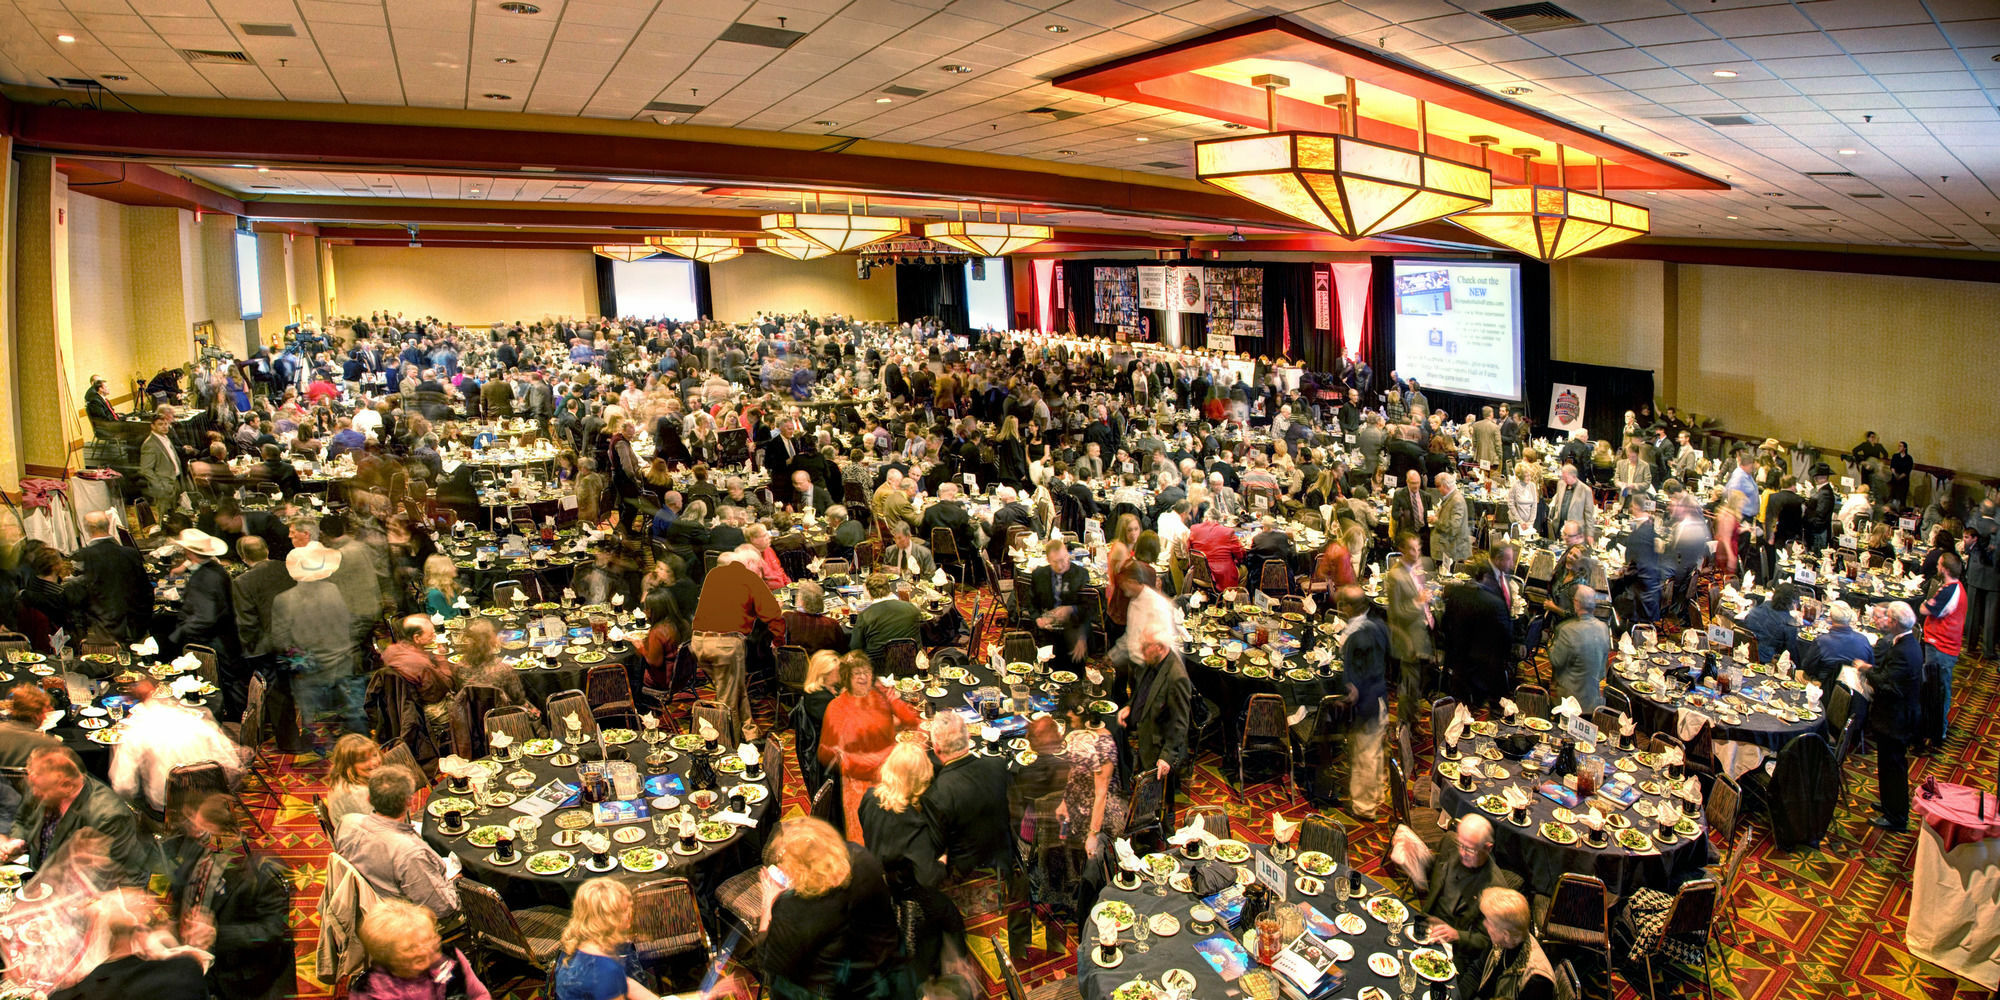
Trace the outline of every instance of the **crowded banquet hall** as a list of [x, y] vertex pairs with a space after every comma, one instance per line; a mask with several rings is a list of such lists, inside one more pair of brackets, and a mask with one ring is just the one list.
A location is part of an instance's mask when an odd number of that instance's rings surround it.
[[1988, 349], [2000, 297], [2000, 4], [1981, 0], [718, 0], [0, 0], [0, 1000], [1695, 1000], [1969, 1000], [2000, 995], [2000, 445], [1974, 432], [2000, 370]]

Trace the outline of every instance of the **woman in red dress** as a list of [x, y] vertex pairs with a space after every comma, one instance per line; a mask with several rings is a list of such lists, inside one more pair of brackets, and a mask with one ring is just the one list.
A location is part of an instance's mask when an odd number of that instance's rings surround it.
[[872, 663], [866, 654], [857, 651], [843, 655], [840, 666], [841, 693], [827, 706], [817, 754], [822, 764], [840, 768], [848, 839], [860, 843], [859, 807], [867, 793], [877, 782], [881, 765], [895, 745], [899, 731], [915, 728], [921, 720], [915, 708], [875, 683]]

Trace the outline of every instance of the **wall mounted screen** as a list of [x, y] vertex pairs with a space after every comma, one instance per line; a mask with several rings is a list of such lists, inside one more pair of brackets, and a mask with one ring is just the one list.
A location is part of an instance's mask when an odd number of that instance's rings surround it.
[[240, 317], [246, 319], [259, 317], [262, 313], [261, 292], [258, 259], [258, 240], [253, 232], [236, 231], [234, 238]]
[[1399, 259], [1393, 261], [1392, 284], [1396, 370], [1405, 377], [1416, 379], [1424, 388], [1520, 402], [1524, 382], [1520, 266], [1512, 263], [1464, 263]]
[[613, 260], [611, 267], [618, 315], [646, 319], [689, 321], [698, 318], [694, 278], [693, 262], [680, 258], [662, 257], [629, 262]]
[[[964, 265], [969, 326], [974, 330], [1006, 330], [1013, 327], [1009, 302], [1009, 278], [1006, 258], [986, 257], [978, 268], [971, 260]], [[975, 277], [976, 271], [980, 272], [980, 277]]]

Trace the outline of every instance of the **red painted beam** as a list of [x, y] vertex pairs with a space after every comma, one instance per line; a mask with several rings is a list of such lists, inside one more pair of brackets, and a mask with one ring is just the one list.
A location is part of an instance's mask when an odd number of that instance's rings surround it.
[[[565, 210], [542, 208], [531, 202], [488, 201], [479, 205], [349, 204], [336, 201], [328, 203], [279, 202], [249, 202], [244, 211], [255, 219], [309, 219], [325, 223], [363, 223], [569, 227], [580, 229], [682, 230], [695, 229], [729, 232], [760, 232], [757, 216], [694, 212], [662, 212], [606, 210]], [[644, 233], [633, 232], [634, 241]]]
[[142, 114], [51, 106], [19, 108], [20, 143], [35, 149], [178, 160], [466, 171], [521, 176], [524, 164], [582, 176], [644, 177], [680, 183], [827, 188], [863, 192], [877, 191], [967, 201], [1020, 202], [1155, 218], [1221, 220], [1288, 229], [1302, 228], [1298, 222], [1221, 192], [1195, 191], [1005, 167], [942, 165], [928, 160], [656, 138], [434, 126]]
[[[1523, 132], [1556, 141], [1589, 155], [1606, 157], [1605, 184], [1613, 189], [1729, 190], [1728, 184], [1606, 135], [1324, 34], [1283, 17], [1272, 16], [1057, 77], [1055, 86], [1088, 94], [1191, 113], [1261, 128], [1267, 124], [1264, 93], [1199, 75], [1196, 70], [1250, 58], [1278, 59], [1308, 64]], [[1338, 116], [1318, 102], [1325, 94], [1279, 98], [1277, 128], [1327, 132], [1338, 131]], [[1367, 118], [1365, 101], [1359, 134], [1405, 146], [1415, 145], [1414, 131]], [[1431, 152], [1478, 164], [1478, 148], [1433, 136]], [[1595, 186], [1595, 172], [1573, 167], [1568, 180], [1572, 186]], [[1552, 164], [1537, 172], [1543, 180], [1554, 180], [1557, 171]], [[1518, 167], [1502, 166], [1502, 177], [1518, 177]]]
[[[428, 229], [419, 227], [417, 236], [420, 242], [445, 244], [478, 243], [505, 245], [528, 243], [583, 247], [611, 243], [639, 243], [639, 237], [631, 234], [599, 232], [560, 232], [481, 229], [474, 230]], [[319, 226], [319, 235], [326, 239], [402, 243], [408, 243], [407, 231], [347, 226]]]
[[170, 207], [240, 216], [244, 214], [244, 203], [235, 198], [142, 163], [57, 157], [55, 167], [68, 177], [70, 189], [120, 204], [160, 207]]

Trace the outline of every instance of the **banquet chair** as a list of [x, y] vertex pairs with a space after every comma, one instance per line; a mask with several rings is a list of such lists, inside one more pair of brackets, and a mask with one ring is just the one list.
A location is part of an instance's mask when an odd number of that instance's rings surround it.
[[827, 776], [812, 797], [808, 814], [825, 821], [838, 830], [845, 831], [846, 815], [840, 778], [837, 765], [828, 765]]
[[733, 746], [737, 741], [739, 732], [736, 719], [731, 708], [718, 701], [710, 699], [698, 699], [693, 705], [690, 724], [692, 729], [698, 731], [700, 722], [705, 720], [718, 732], [720, 743]]
[[487, 755], [488, 745], [484, 720], [491, 711], [502, 704], [503, 694], [498, 688], [479, 684], [468, 684], [451, 697], [450, 714], [453, 752], [468, 759], [475, 759]]
[[1603, 691], [1603, 696], [1606, 706], [1611, 708], [1628, 718], [1634, 718], [1630, 697], [1624, 691], [1614, 686], [1606, 685]]
[[1024, 986], [1021, 976], [1008, 953], [1008, 949], [1000, 943], [997, 937], [989, 938], [989, 943], [1000, 965], [1007, 1000], [1080, 1000], [1081, 994], [1077, 977], [1065, 977], [1040, 984], [1031, 990]]
[[1623, 717], [1620, 711], [1607, 704], [1594, 709], [1592, 715], [1592, 722], [1596, 726], [1601, 737], [1614, 740], [1618, 736]]
[[[802, 702], [810, 664], [810, 655], [806, 649], [797, 645], [782, 645], [775, 650], [775, 665], [778, 684], [776, 694], [780, 709], [779, 714], [781, 723], [789, 717], [792, 707]], [[792, 634], [788, 628], [788, 636]]]
[[313, 797], [313, 808], [316, 820], [327, 843], [332, 844], [334, 837], [334, 825], [329, 811], [323, 796], [316, 794]]
[[712, 572], [718, 564], [720, 556], [720, 552], [713, 550], [704, 550], [703, 557], [704, 573]]
[[[184, 815], [191, 808], [197, 806], [211, 795], [230, 793], [227, 773], [221, 765], [213, 761], [176, 765], [168, 773], [165, 786], [164, 824], [167, 830], [174, 832], [185, 832]], [[245, 810], [261, 832], [265, 829], [256, 819], [254, 812]]]
[[855, 545], [853, 552], [853, 561], [857, 571], [863, 575], [875, 569], [882, 547], [881, 541], [874, 539], [867, 539]]
[[995, 564], [988, 554], [981, 550], [979, 554], [980, 564], [985, 577], [999, 599], [999, 606], [997, 610], [1003, 621], [1010, 619], [1016, 610], [1015, 578], [1011, 575], [1011, 567], [1005, 571]]
[[684, 877], [671, 877], [643, 883], [634, 888], [631, 931], [635, 955], [640, 961], [650, 964], [664, 959], [697, 952], [706, 959], [709, 953], [709, 943], [690, 881]]
[[1038, 658], [1037, 650], [1038, 646], [1032, 633], [1024, 630], [1012, 630], [1004, 633], [1002, 648], [1003, 661], [1007, 663], [1024, 662], [1032, 665], [1036, 663]]
[[[511, 910], [494, 889], [469, 878], [456, 879], [461, 909], [477, 950], [488, 957], [497, 954], [525, 963], [545, 973], [552, 969], [561, 948], [561, 935], [568, 921], [568, 909], [551, 905], [536, 906], [517, 911]], [[481, 968], [482, 978], [492, 979], [486, 968]]]
[[217, 652], [211, 647], [205, 645], [189, 643], [184, 646], [185, 653], [195, 656], [199, 664], [195, 673], [206, 683], [220, 686], [220, 681], [217, 664], [218, 660]]
[[1716, 920], [1720, 927], [1726, 928], [1733, 942], [1738, 940], [1733, 918], [1739, 887], [1739, 874], [1753, 846], [1756, 832], [1753, 828], [1745, 826], [1738, 834], [1726, 857], [1722, 873], [1721, 891], [1722, 895]]
[[1220, 839], [1228, 839], [1232, 837], [1231, 820], [1225, 807], [1220, 804], [1210, 803], [1189, 807], [1182, 819], [1182, 826], [1190, 824], [1197, 820], [1202, 822], [1204, 831], [1215, 835]]
[[[1288, 613], [1304, 614], [1304, 601], [1302, 597], [1288, 594], [1280, 598], [1279, 609], [1281, 614]], [[1301, 578], [1298, 590], [1302, 595], [1306, 589], [1304, 582], [1305, 578]]]
[[1524, 716], [1531, 717], [1547, 718], [1552, 706], [1552, 700], [1546, 688], [1533, 684], [1521, 684], [1516, 687], [1512, 697], [1519, 710]]
[[1313, 813], [1304, 818], [1297, 845], [1300, 851], [1317, 851], [1328, 855], [1338, 864], [1347, 864], [1347, 834], [1344, 824], [1334, 817], [1325, 814]]
[[810, 553], [801, 547], [777, 550], [779, 562], [787, 577], [794, 581], [808, 579], [810, 575]]
[[246, 764], [243, 773], [244, 786], [253, 778], [263, 787], [263, 794], [275, 799], [277, 793], [268, 776], [275, 771], [273, 764], [262, 748], [264, 729], [263, 721], [266, 697], [266, 685], [262, 677], [253, 675], [247, 683], [244, 713], [238, 723], [221, 723], [224, 733], [230, 736], [239, 748], [239, 756], [245, 756]]
[[1391, 797], [1391, 811], [1396, 822], [1405, 825], [1410, 824], [1411, 810], [1410, 792], [1403, 765], [1399, 758], [1393, 754], [1386, 754], [1385, 759], [1385, 771]]
[[1657, 1000], [1658, 977], [1654, 969], [1655, 957], [1690, 967], [1699, 966], [1704, 987], [1709, 998], [1713, 999], [1713, 985], [1708, 974], [1708, 951], [1716, 903], [1717, 885], [1712, 879], [1696, 879], [1681, 884], [1671, 896], [1654, 889], [1639, 889], [1627, 904], [1617, 930], [1630, 945], [1629, 957], [1644, 964], [1648, 997]]
[[530, 739], [538, 738], [540, 732], [533, 715], [528, 708], [521, 706], [491, 708], [483, 717], [483, 727], [489, 747], [494, 734], [505, 733], [516, 746]]
[[1257, 752], [1282, 754], [1285, 766], [1283, 777], [1290, 798], [1298, 797], [1293, 775], [1295, 762], [1288, 719], [1290, 712], [1282, 696], [1274, 693], [1260, 692], [1251, 695], [1246, 706], [1236, 753], [1239, 777], [1239, 788], [1247, 786], [1245, 762], [1248, 755]]
[[1555, 966], [1554, 1000], [1583, 1000], [1581, 983], [1573, 966], [1567, 959]]
[[32, 643], [26, 635], [11, 631], [0, 631], [0, 655], [9, 652], [25, 653], [32, 651]]
[[1259, 591], [1268, 597], [1283, 595], [1289, 592], [1291, 581], [1289, 568], [1283, 559], [1267, 558], [1261, 564], [1259, 572]]
[[1133, 840], [1143, 834], [1151, 834], [1156, 840], [1164, 837], [1161, 827], [1164, 799], [1164, 787], [1154, 769], [1141, 770], [1134, 782], [1125, 825], [1118, 835], [1121, 839]]
[[1790, 850], [1803, 846], [1818, 846], [1831, 825], [1836, 806], [1843, 790], [1832, 750], [1821, 735], [1809, 732], [1794, 737], [1779, 752], [1767, 784], [1764, 804], [1770, 817], [1774, 841], [1780, 849]]
[[714, 890], [715, 909], [714, 914], [718, 938], [740, 941], [733, 950], [733, 959], [744, 968], [754, 970], [758, 964], [753, 961], [757, 946], [762, 943], [763, 934], [755, 928], [761, 914], [762, 890], [760, 875], [764, 866], [759, 864], [725, 879]]
[[626, 719], [636, 728], [639, 722], [638, 713], [629, 675], [623, 664], [608, 663], [591, 666], [585, 676], [586, 697], [594, 717], [601, 721], [607, 719]]
[[412, 751], [399, 739], [393, 739], [383, 745], [381, 753], [382, 766], [398, 766], [406, 768], [416, 779], [420, 788], [429, 782], [426, 774]]
[[885, 676], [906, 677], [915, 674], [919, 647], [916, 639], [900, 638], [888, 642], [884, 648], [881, 670]]
[[1853, 690], [1843, 683], [1836, 682], [1830, 691], [1825, 691], [1825, 712], [1827, 725], [1830, 731], [1845, 732], [1849, 716], [1857, 714], [1854, 707], [1866, 701], [1856, 701], [1858, 697]]
[[363, 914], [377, 903], [380, 897], [369, 882], [339, 853], [328, 852], [324, 889], [317, 904], [322, 930], [314, 964], [313, 976], [323, 983], [333, 986], [367, 969], [368, 961], [360, 942], [359, 929]]
[[1219, 592], [1219, 588], [1213, 576], [1212, 570], [1207, 561], [1206, 557], [1197, 552], [1190, 555], [1181, 594], [1183, 596], [1197, 589], [1206, 591], [1212, 598]]
[[585, 736], [594, 737], [598, 730], [598, 725], [587, 696], [577, 689], [568, 689], [551, 694], [546, 702], [545, 715], [550, 733], [560, 740], [567, 735], [568, 725], [566, 717], [573, 714], [578, 718]]
[[1655, 754], [1663, 754], [1668, 747], [1679, 748], [1683, 754], [1683, 761], [1686, 759], [1686, 746], [1678, 737], [1663, 733], [1656, 732], [1651, 735], [1646, 747]]
[[1348, 728], [1351, 721], [1353, 705], [1345, 695], [1327, 695], [1322, 697], [1313, 717], [1294, 730], [1300, 737], [1307, 761], [1306, 772], [1310, 798], [1314, 801], [1328, 801], [1337, 804], [1342, 800], [1344, 791], [1337, 765], [1345, 756]]
[[698, 686], [699, 680], [698, 663], [689, 645], [683, 642], [666, 660], [671, 664], [667, 688], [659, 689], [642, 686], [641, 695], [648, 699], [649, 704], [658, 704], [663, 720], [671, 723], [673, 706], [682, 701], [693, 701], [699, 698]]
[[1434, 749], [1442, 745], [1445, 733], [1456, 710], [1458, 703], [1454, 697], [1441, 695], [1434, 700], [1431, 712], [1431, 736]]
[[492, 601], [495, 606], [504, 610], [511, 610], [515, 605], [515, 593], [523, 587], [522, 581], [515, 579], [507, 579], [495, 582], [491, 589]]
[[957, 544], [956, 537], [949, 528], [938, 526], [932, 528], [929, 541], [935, 563], [940, 567], [950, 569], [954, 578], [965, 579], [967, 567]]
[[1564, 871], [1559, 878], [1553, 892], [1539, 908], [1533, 923], [1538, 939], [1544, 943], [1600, 951], [1603, 955], [1607, 978], [1612, 968], [1610, 897], [1604, 882], [1593, 876]]
[[836, 577], [844, 577], [849, 575], [851, 571], [851, 564], [849, 560], [844, 558], [828, 558], [823, 561], [819, 573], [819, 578], [823, 580]]

